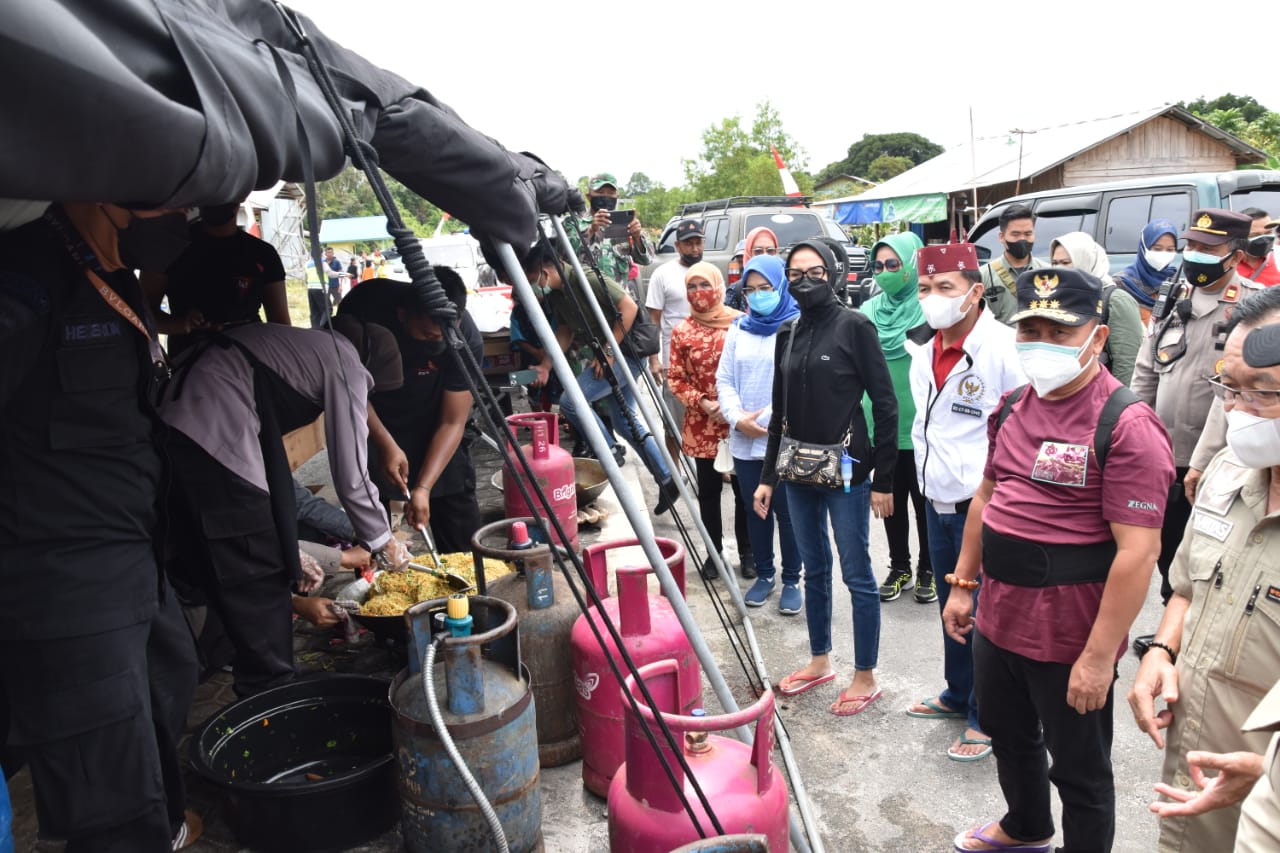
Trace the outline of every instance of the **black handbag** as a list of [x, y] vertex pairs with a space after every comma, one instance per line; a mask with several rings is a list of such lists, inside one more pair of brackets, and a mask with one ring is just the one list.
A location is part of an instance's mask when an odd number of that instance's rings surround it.
[[784, 373], [783, 384], [782, 434], [775, 466], [778, 478], [789, 482], [837, 489], [843, 485], [841, 474], [841, 461], [852, 438], [852, 428], [847, 429], [842, 441], [836, 444], [820, 444], [800, 441], [788, 435], [787, 405], [789, 384], [786, 380], [785, 371], [789, 364], [796, 330], [793, 325], [788, 341], [784, 358], [780, 368]]

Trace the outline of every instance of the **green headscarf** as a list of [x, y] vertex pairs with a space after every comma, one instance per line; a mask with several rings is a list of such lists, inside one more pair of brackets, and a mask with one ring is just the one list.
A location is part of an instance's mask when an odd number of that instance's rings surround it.
[[878, 331], [881, 345], [886, 359], [891, 360], [906, 357], [905, 342], [907, 332], [925, 322], [917, 294], [918, 278], [916, 266], [916, 253], [924, 245], [917, 235], [909, 231], [886, 236], [871, 248], [871, 259], [873, 263], [880, 246], [888, 246], [902, 262], [902, 269], [897, 273], [884, 272], [876, 277], [883, 291], [861, 306], [861, 310], [873, 321]]

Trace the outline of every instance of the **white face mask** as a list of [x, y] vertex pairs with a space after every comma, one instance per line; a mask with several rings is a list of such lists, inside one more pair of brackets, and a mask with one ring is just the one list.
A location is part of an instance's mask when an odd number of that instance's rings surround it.
[[1090, 344], [1097, 326], [1086, 341], [1079, 348], [1067, 346], [1036, 342], [1018, 342], [1016, 347], [1022, 368], [1030, 383], [1038, 395], [1042, 397], [1070, 383], [1083, 373], [1093, 358], [1081, 365], [1079, 357]]
[[1145, 247], [1143, 251], [1145, 260], [1155, 271], [1162, 271], [1176, 261], [1177, 251], [1159, 251]]
[[922, 312], [928, 324], [935, 330], [949, 329], [959, 323], [973, 306], [963, 310], [961, 306], [976, 286], [976, 282], [964, 295], [956, 297], [948, 297], [937, 294], [931, 294], [920, 300]]
[[1280, 419], [1264, 418], [1236, 409], [1226, 412], [1227, 426], [1227, 444], [1231, 451], [1242, 463], [1251, 468], [1262, 469], [1280, 465]]

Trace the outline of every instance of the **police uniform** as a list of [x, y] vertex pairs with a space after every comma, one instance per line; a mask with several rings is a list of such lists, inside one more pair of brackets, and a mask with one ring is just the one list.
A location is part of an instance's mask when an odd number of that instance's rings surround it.
[[[588, 244], [598, 256], [597, 262], [603, 275], [619, 283], [625, 283], [628, 279], [632, 262], [644, 267], [652, 262], [652, 251], [648, 239], [642, 234], [639, 238], [618, 240], [606, 239], [598, 232], [594, 238], [588, 238]], [[566, 232], [575, 251], [583, 261], [585, 267], [590, 268], [578, 231], [585, 239], [593, 220], [591, 216], [573, 218], [576, 228], [572, 224], [566, 223]], [[618, 187], [617, 179], [609, 173], [598, 173], [589, 180], [589, 190], [597, 190], [604, 186]]]
[[[1191, 519], [1169, 574], [1175, 592], [1191, 602], [1185, 619], [1177, 665], [1180, 698], [1173, 707], [1173, 723], [1168, 733], [1162, 778], [1169, 785], [1195, 791], [1185, 759], [1189, 749], [1223, 753], [1245, 750], [1260, 753], [1267, 749], [1266, 733], [1242, 733], [1240, 729], [1252, 709], [1280, 677], [1280, 513], [1266, 514], [1270, 476], [1268, 470], [1248, 469], [1227, 448], [1214, 457], [1201, 481]], [[1160, 851], [1201, 851], [1218, 849], [1234, 831], [1239, 812], [1233, 807], [1194, 817], [1161, 820]]]
[[1280, 683], [1276, 684], [1248, 718], [1243, 727], [1246, 732], [1255, 732], [1270, 736], [1270, 743], [1264, 756], [1262, 775], [1242, 805], [1239, 823], [1236, 830], [1235, 853], [1273, 853], [1280, 848], [1280, 735], [1274, 734], [1280, 731]]
[[[1130, 387], [1134, 392], [1157, 412], [1171, 434], [1177, 476], [1170, 493], [1162, 535], [1162, 548], [1158, 566], [1166, 578], [1161, 588], [1166, 601], [1169, 593], [1167, 574], [1192, 509], [1184, 496], [1183, 481], [1211, 408], [1214, 394], [1202, 377], [1215, 373], [1221, 355], [1221, 337], [1232, 306], [1259, 285], [1234, 275], [1217, 294], [1209, 294], [1182, 281], [1175, 303], [1162, 319], [1153, 316], [1138, 357]], [[1193, 214], [1193, 225], [1180, 237], [1218, 245], [1225, 240], [1246, 237], [1251, 223], [1246, 215], [1209, 208]]]
[[8, 260], [0, 274], [0, 535], [7, 547], [0, 574], [0, 679], [7, 687], [12, 720], [8, 743], [19, 746], [31, 767], [42, 833], [71, 840], [75, 850], [169, 851], [175, 827], [166, 796], [181, 810], [180, 782], [168, 778], [177, 765], [175, 747], [195, 685], [195, 653], [172, 596], [163, 587], [154, 544], [162, 463], [154, 442], [158, 426], [148, 396], [154, 375], [147, 333], [127, 319], [144, 317], [142, 290], [129, 271], [99, 272], [110, 293], [91, 288], [83, 267], [100, 266], [60, 207], [55, 206], [45, 218], [0, 235], [0, 254]]

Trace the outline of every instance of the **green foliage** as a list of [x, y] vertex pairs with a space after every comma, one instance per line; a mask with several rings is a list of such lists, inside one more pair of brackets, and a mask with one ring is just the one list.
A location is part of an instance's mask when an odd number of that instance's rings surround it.
[[866, 135], [850, 146], [845, 159], [828, 165], [816, 176], [819, 181], [826, 180], [839, 174], [846, 174], [880, 181], [869, 174], [872, 165], [879, 157], [906, 158], [913, 167], [944, 152], [943, 148], [924, 137], [909, 131], [885, 134]]
[[684, 159], [685, 187], [695, 199], [701, 200], [744, 195], [781, 195], [782, 185], [770, 148], [776, 148], [788, 166], [802, 192], [812, 192], [813, 179], [805, 170], [807, 162], [803, 149], [783, 130], [780, 116], [767, 100], [757, 105], [756, 114], [750, 127], [745, 127], [741, 118], [735, 115], [703, 130], [703, 148], [697, 159]]
[[[1229, 93], [1211, 100], [1202, 98], [1180, 105], [1207, 122], [1242, 139], [1246, 142], [1268, 153], [1273, 162], [1280, 154], [1280, 114], [1269, 110], [1250, 96], [1236, 96]], [[1274, 168], [1263, 165], [1250, 168]]]
[[1238, 96], [1228, 93], [1213, 99], [1208, 100], [1202, 97], [1190, 102], [1180, 102], [1179, 106], [1198, 116], [1206, 119], [1210, 113], [1235, 110], [1246, 123], [1254, 122], [1270, 111], [1251, 96]]
[[882, 154], [869, 164], [866, 177], [870, 180], [879, 183], [887, 180], [912, 168], [914, 164], [910, 158], [886, 154]]
[[660, 183], [654, 182], [647, 193], [635, 196], [637, 215], [644, 227], [655, 230], [661, 229], [676, 212], [682, 204], [697, 200], [690, 191], [684, 188], [666, 188]]
[[621, 194], [625, 197], [632, 198], [644, 195], [650, 192], [655, 186], [655, 182], [642, 172], [634, 172], [626, 183], [625, 188]]
[[[382, 211], [364, 174], [352, 166], [331, 179], [317, 184], [317, 201], [320, 219], [356, 217], [382, 215]], [[432, 235], [442, 216], [442, 211], [385, 173], [384, 179], [405, 223], [419, 236], [428, 237]], [[445, 227], [446, 234], [462, 230], [467, 226], [451, 218]], [[362, 248], [374, 248], [372, 243]]]

